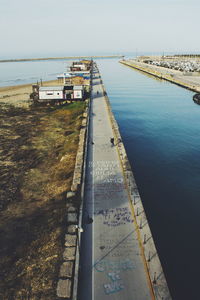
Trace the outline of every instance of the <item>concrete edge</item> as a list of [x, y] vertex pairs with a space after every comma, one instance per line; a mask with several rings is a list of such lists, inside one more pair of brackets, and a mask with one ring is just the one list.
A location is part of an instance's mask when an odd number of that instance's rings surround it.
[[88, 128], [89, 130], [90, 119], [91, 101], [92, 83], [91, 85], [90, 94], [90, 98], [88, 102], [87, 116], [87, 120], [85, 130], [84, 150], [84, 155], [82, 158], [82, 176], [81, 195], [81, 204], [79, 212], [78, 232], [77, 241], [77, 246], [75, 263], [74, 282], [72, 294], [72, 298], [73, 300], [77, 300], [78, 292], [78, 283], [79, 269], [80, 257], [81, 237], [82, 221], [83, 213], [84, 195], [85, 183], [86, 171], [87, 151], [89, 139]]
[[188, 84], [187, 84], [173, 78], [172, 76], [163, 74], [163, 73], [156, 71], [149, 67], [148, 69], [146, 66], [143, 66], [143, 67], [134, 62], [120, 61], [118, 62], [120, 63], [127, 66], [143, 72], [147, 74], [151, 75], [160, 79], [162, 79], [177, 85], [181, 87], [185, 88], [194, 92], [200, 92], [200, 89], [194, 87], [196, 86]]
[[[65, 242], [63, 255], [63, 259], [61, 264], [60, 271], [57, 284], [56, 293], [57, 299], [77, 299], [78, 281], [79, 266], [80, 252], [79, 252], [81, 240], [81, 230], [83, 203], [83, 198], [85, 179], [85, 170], [87, 149], [88, 135], [89, 114], [91, 98], [90, 98], [87, 103], [85, 110], [83, 114], [83, 118], [79, 135], [79, 142], [77, 152], [71, 189], [67, 194], [66, 198], [68, 199], [72, 198], [78, 200], [80, 197], [80, 207], [78, 212], [74, 206], [68, 207], [67, 214], [67, 219], [68, 225], [73, 227], [73, 232], [67, 232], [68, 238], [70, 235], [75, 237], [75, 241], [73, 246], [68, 243]], [[64, 263], [71, 262], [73, 263], [73, 269], [70, 277], [63, 277], [61, 274], [61, 269]], [[71, 257], [66, 251], [70, 252], [70, 251], [74, 252]]]
[[126, 152], [121, 136], [118, 125], [111, 108], [110, 102], [105, 89], [103, 82], [102, 83], [103, 92], [105, 97], [113, 131], [115, 136], [115, 141], [117, 141], [117, 146], [124, 173], [124, 176], [126, 183], [134, 216], [136, 222], [142, 249], [144, 258], [148, 273], [155, 299], [164, 300], [170, 300], [171, 298], [167, 283], [153, 239], [152, 235], [141, 199], [129, 161]]

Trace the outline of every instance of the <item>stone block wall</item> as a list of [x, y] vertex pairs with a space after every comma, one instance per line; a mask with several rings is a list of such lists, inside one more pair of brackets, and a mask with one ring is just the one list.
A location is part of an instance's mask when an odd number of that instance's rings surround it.
[[85, 160], [85, 151], [87, 140], [87, 132], [89, 117], [90, 102], [89, 99], [86, 103], [86, 108], [83, 117], [79, 137], [79, 143], [77, 152], [75, 165], [71, 190], [67, 192], [66, 197], [66, 212], [67, 224], [65, 238], [63, 242], [63, 255], [59, 273], [57, 287], [56, 291], [57, 299], [55, 300], [68, 299], [76, 299], [78, 276], [79, 254], [79, 245], [80, 235], [79, 228], [81, 216], [80, 204], [81, 202], [81, 187], [83, 179], [83, 171]]

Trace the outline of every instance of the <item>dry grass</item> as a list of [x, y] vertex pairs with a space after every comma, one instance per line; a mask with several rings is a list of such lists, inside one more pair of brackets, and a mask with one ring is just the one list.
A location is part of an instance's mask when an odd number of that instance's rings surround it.
[[81, 117], [84, 107], [84, 103], [74, 103], [60, 108], [18, 108], [4, 105], [0, 107], [0, 158], [1, 162], [0, 169], [0, 205], [1, 209], [0, 216], [0, 299], [10, 300], [27, 299], [55, 299], [56, 279], [62, 254], [63, 237], [66, 225], [66, 206], [65, 195], [71, 184], [77, 148]]

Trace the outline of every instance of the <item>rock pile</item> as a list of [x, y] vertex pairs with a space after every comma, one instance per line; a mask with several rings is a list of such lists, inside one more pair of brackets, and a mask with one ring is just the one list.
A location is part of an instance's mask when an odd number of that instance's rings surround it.
[[184, 72], [200, 72], [200, 63], [194, 60], [187, 61], [183, 60], [175, 60], [171, 61], [161, 60], [148, 60], [147, 63], [153, 65], [167, 68], [177, 70]]

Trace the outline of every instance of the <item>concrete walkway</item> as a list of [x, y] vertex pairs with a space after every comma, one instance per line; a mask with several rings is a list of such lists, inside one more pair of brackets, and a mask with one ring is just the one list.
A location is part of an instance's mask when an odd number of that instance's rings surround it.
[[133, 219], [128, 193], [126, 189], [125, 182], [117, 147], [111, 145], [110, 138], [113, 137], [113, 132], [105, 98], [104, 96], [99, 73], [95, 73], [93, 84], [91, 115], [89, 133], [88, 158], [86, 173], [85, 198], [83, 221], [82, 225], [83, 229], [81, 247], [80, 251], [81, 255], [79, 286], [79, 300], [102, 300], [106, 299], [119, 300], [136, 300], [155, 299], [153, 294], [151, 285], [140, 247], [140, 241], [138, 241], [137, 229]]

